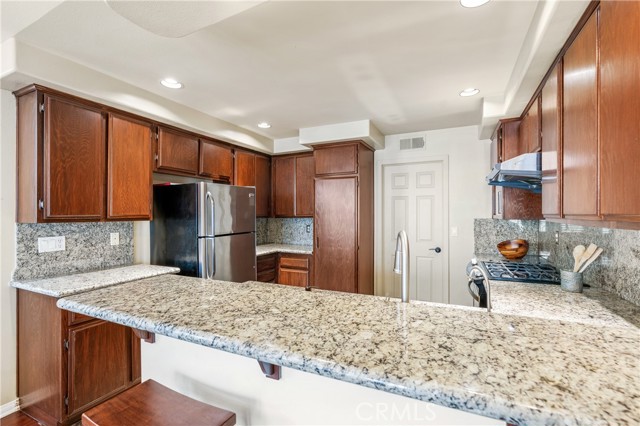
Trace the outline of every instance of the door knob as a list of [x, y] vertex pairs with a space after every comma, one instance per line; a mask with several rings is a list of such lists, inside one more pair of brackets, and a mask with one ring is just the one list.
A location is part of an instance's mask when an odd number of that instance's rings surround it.
[[435, 251], [435, 253], [439, 253], [443, 250], [439, 247], [434, 247], [436, 248], [430, 248], [429, 250]]

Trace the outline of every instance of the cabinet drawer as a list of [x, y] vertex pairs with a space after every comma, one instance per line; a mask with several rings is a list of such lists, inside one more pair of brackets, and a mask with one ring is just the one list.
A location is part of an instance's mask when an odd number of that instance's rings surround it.
[[309, 268], [309, 259], [305, 258], [294, 258], [281, 256], [280, 261], [280, 268], [288, 268], [308, 270]]
[[270, 255], [257, 256], [257, 273], [259, 274], [266, 271], [271, 270], [276, 270], [276, 254], [268, 254]]
[[299, 286], [304, 287], [309, 284], [309, 275], [308, 271], [304, 271], [300, 270], [284, 268], [280, 267], [279, 272], [278, 283], [288, 285]]
[[67, 324], [70, 326], [75, 325], [96, 319], [96, 318], [89, 316], [69, 311], [67, 317]]

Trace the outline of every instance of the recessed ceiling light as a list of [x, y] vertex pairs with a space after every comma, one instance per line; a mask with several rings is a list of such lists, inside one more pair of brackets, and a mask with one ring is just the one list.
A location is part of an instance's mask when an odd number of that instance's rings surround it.
[[259, 124], [258, 122], [258, 127], [263, 129], [267, 129], [271, 127], [271, 125], [269, 123], [265, 122], [260, 122]]
[[464, 7], [469, 8], [473, 8], [481, 6], [489, 2], [491, 0], [460, 0], [461, 5]]
[[479, 89], [471, 88], [466, 88], [468, 89], [464, 89], [459, 95], [463, 97], [467, 97], [475, 95], [481, 91]]
[[179, 89], [183, 87], [183, 84], [172, 78], [166, 78], [162, 80], [161, 79], [161, 84], [166, 87], [168, 88], [175, 89]]

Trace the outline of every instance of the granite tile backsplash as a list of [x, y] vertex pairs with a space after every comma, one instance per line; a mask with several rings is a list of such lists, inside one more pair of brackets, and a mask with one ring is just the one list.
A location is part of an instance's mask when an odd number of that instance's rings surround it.
[[[280, 244], [309, 245], [313, 244], [313, 218], [258, 218], [256, 221], [256, 239], [258, 245], [271, 243]], [[310, 229], [307, 233], [307, 225]]]
[[514, 239], [523, 239], [528, 241], [529, 245], [529, 249], [528, 254], [533, 255], [538, 254], [538, 221], [534, 220], [506, 220], [484, 219], [474, 219], [474, 253], [481, 254], [499, 254], [497, 247], [497, 243], [507, 240]]
[[[108, 222], [106, 223], [72, 223], [50, 224], [16, 224], [16, 268], [13, 274], [13, 280], [33, 279], [77, 273], [124, 265], [129, 265], [133, 263], [133, 222]], [[38, 237], [65, 236], [65, 251], [38, 253]], [[119, 233], [119, 245], [110, 245], [110, 233]]]
[[[540, 254], [549, 258], [550, 262], [560, 269], [571, 269], [574, 263], [572, 252], [575, 246], [581, 244], [587, 247], [591, 242], [602, 248], [604, 253], [584, 272], [584, 281], [588, 284], [606, 289], [635, 304], [640, 306], [640, 231], [632, 230], [587, 227], [544, 221], [540, 221], [539, 228]], [[555, 233], [559, 232], [559, 243], [555, 243]]]
[[[528, 221], [484, 219], [474, 219], [475, 252], [485, 254], [491, 253], [498, 254], [496, 243], [507, 239], [518, 238], [528, 239], [530, 245], [529, 254], [538, 254], [549, 259], [550, 263], [560, 269], [571, 269], [574, 263], [572, 252], [575, 246], [581, 244], [587, 247], [591, 242], [603, 248], [603, 254], [584, 272], [584, 282], [592, 286], [603, 288], [618, 295], [622, 298], [640, 306], [640, 231], [579, 226], [545, 221]], [[556, 245], [556, 232], [558, 236], [558, 242]]]

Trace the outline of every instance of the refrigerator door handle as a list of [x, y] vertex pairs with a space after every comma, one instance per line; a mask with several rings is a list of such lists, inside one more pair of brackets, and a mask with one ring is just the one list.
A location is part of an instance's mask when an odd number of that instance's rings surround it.
[[206, 236], [211, 236], [211, 237], [215, 236], [215, 207], [213, 198], [210, 192], [206, 192], [206, 199], [209, 205], [209, 208], [207, 212], [208, 229], [205, 230]]
[[211, 238], [212, 244], [211, 257], [210, 261], [212, 272], [210, 278], [214, 277], [216, 273], [216, 266], [215, 247], [215, 238]]

